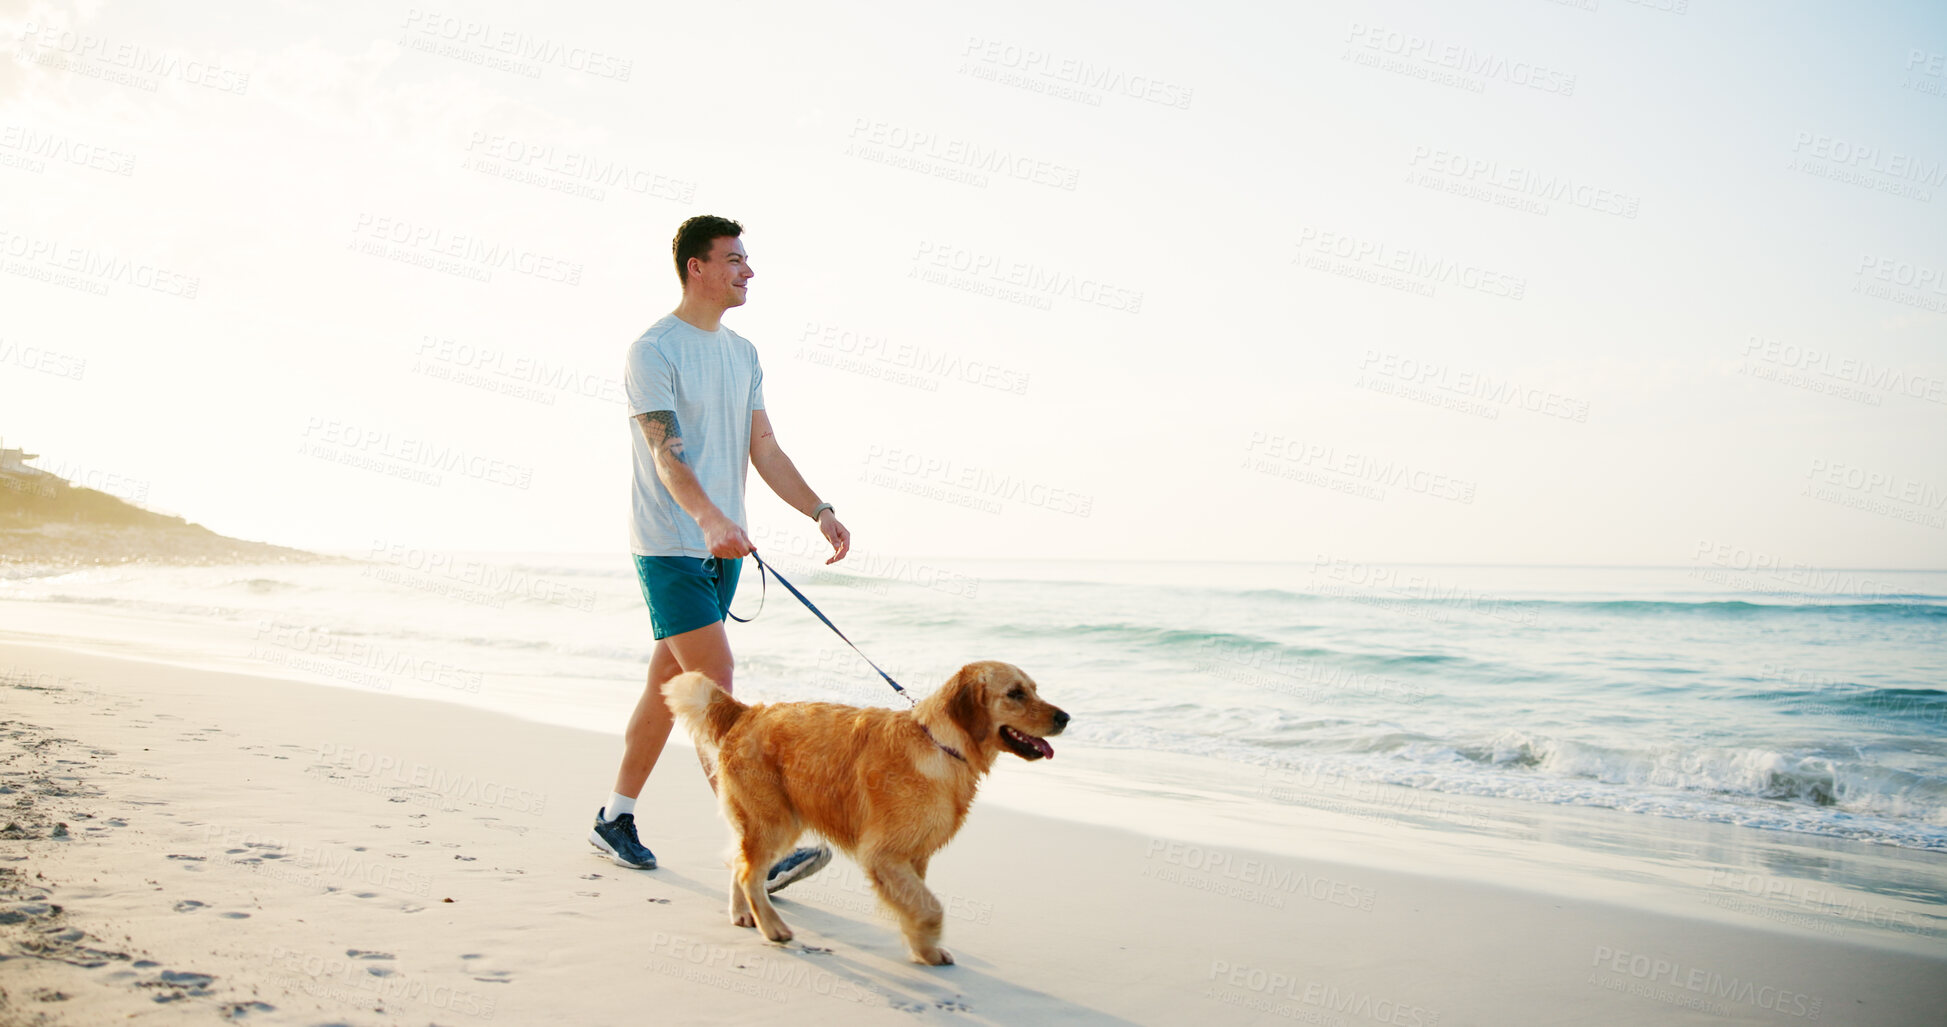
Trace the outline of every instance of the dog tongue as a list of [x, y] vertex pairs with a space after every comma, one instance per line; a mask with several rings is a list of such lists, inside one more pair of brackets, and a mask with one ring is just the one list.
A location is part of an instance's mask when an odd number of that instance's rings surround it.
[[1044, 739], [1034, 736], [1023, 736], [1035, 747], [1043, 758], [1052, 759], [1054, 752], [1052, 746]]

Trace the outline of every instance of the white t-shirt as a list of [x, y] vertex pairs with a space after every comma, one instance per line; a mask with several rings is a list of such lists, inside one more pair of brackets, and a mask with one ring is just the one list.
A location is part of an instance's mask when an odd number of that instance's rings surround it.
[[724, 514], [746, 529], [745, 495], [752, 411], [763, 409], [762, 372], [754, 345], [725, 326], [706, 333], [670, 313], [656, 322], [628, 348], [624, 373], [633, 461], [631, 550], [634, 555], [709, 557], [701, 527], [678, 504], [657, 475], [650, 449], [635, 416], [652, 411], [673, 411], [684, 444], [683, 455], [703, 490]]

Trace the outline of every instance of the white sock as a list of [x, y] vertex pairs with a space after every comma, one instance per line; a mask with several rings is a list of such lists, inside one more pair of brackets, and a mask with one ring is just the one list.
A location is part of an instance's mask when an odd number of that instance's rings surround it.
[[626, 797], [618, 793], [613, 793], [604, 809], [604, 822], [611, 822], [623, 815], [632, 813], [637, 799], [630, 797]]

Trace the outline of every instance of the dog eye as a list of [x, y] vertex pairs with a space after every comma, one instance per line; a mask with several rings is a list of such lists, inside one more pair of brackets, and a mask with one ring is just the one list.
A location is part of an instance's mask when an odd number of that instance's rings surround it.
[[1017, 686], [1008, 692], [1006, 696], [1010, 699], [1019, 701], [1025, 699], [1025, 691], [1021, 688]]

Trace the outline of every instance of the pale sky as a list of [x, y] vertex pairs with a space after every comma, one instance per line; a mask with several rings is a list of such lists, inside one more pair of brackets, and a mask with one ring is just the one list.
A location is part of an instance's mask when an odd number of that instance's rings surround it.
[[[248, 4], [0, 3], [0, 439], [44, 455], [39, 464], [243, 538], [360, 551], [379, 539], [458, 550], [624, 551], [630, 453], [617, 380], [625, 347], [678, 299], [668, 240], [684, 217], [711, 212], [742, 221], [756, 281], [726, 323], [757, 344], [780, 441], [868, 551], [908, 555], [1687, 565], [1712, 546], [1824, 566], [1942, 567], [1947, 550], [1947, 7], [1663, 0], [1206, 4], [736, 5]], [[752, 527], [811, 532], [753, 478]]]

